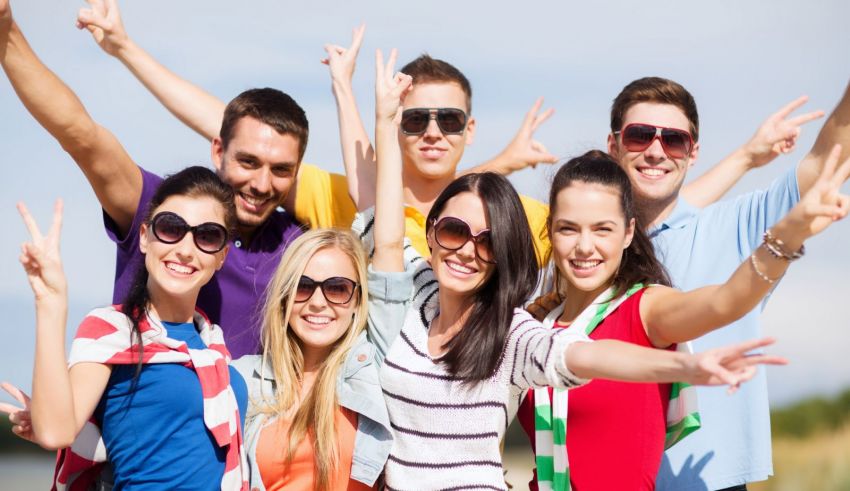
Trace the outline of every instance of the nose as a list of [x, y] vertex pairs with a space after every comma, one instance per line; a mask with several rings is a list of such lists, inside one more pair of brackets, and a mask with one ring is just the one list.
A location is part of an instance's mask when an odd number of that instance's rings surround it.
[[475, 248], [475, 244], [473, 240], [469, 239], [460, 248], [456, 250], [456, 254], [462, 257], [470, 259], [474, 259], [476, 256]]
[[271, 189], [271, 177], [270, 170], [265, 165], [253, 171], [251, 186], [252, 192], [261, 196], [269, 194]]
[[431, 139], [438, 139], [443, 136], [442, 131], [437, 124], [436, 115], [432, 115], [434, 116], [429, 116], [429, 121], [424, 134], [425, 137]]
[[576, 247], [576, 252], [581, 256], [588, 256], [592, 255], [594, 247], [592, 235], [589, 231], [583, 231], [580, 235]]
[[645, 160], [652, 162], [660, 162], [666, 160], [666, 154], [661, 143], [660, 138], [656, 136], [650, 144], [644, 151]]
[[197, 246], [195, 245], [193, 235], [191, 231], [188, 231], [181, 240], [174, 244], [175, 252], [180, 259], [183, 260], [191, 259], [196, 253]]
[[311, 296], [307, 301], [308, 307], [316, 311], [320, 310], [327, 306], [328, 304], [323, 292], [322, 293], [321, 287], [317, 285], [313, 292]]

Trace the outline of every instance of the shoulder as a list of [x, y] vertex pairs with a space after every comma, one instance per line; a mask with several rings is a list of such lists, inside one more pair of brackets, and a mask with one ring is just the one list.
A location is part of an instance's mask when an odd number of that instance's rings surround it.
[[120, 309], [120, 305], [111, 305], [100, 307], [90, 310], [80, 323], [77, 333], [75, 337], [80, 338], [98, 339], [104, 336], [120, 331], [125, 331], [129, 332], [131, 328], [131, 321]]
[[231, 366], [237, 370], [244, 379], [248, 382], [255, 377], [255, 373], [258, 374], [262, 366], [262, 356], [258, 355], [245, 355], [236, 360], [231, 363]]

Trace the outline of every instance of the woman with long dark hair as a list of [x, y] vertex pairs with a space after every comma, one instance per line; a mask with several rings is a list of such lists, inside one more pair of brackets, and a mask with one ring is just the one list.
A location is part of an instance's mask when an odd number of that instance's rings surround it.
[[[599, 151], [591, 151], [564, 164], [555, 175], [550, 194], [549, 232], [555, 269], [555, 290], [562, 302], [543, 322], [557, 331], [584, 333], [594, 340], [614, 339], [649, 348], [668, 350], [728, 324], [749, 312], [767, 295], [792, 260], [802, 255], [802, 241], [824, 230], [832, 221], [847, 214], [846, 198], [837, 194], [843, 179], [835, 178], [850, 172], [850, 160], [835, 172], [837, 153], [821, 178], [821, 183], [765, 235], [765, 242], [742, 264], [726, 283], [684, 292], [671, 288], [667, 273], [657, 258], [637, 212], [628, 176], [611, 156]], [[531, 390], [518, 415], [538, 454], [537, 478], [530, 488], [563, 490], [572, 485], [581, 490], [653, 489], [664, 449], [699, 427], [699, 420], [694, 407], [687, 408], [689, 387], [667, 383], [633, 384], [611, 381], [599, 381], [566, 394], [553, 389]], [[559, 420], [560, 427], [553, 429], [546, 421]], [[563, 443], [553, 447], [552, 440]]]
[[97, 478], [107, 455], [113, 470], [112, 480], [115, 489], [247, 489], [247, 471], [242, 450], [241, 419], [248, 398], [244, 379], [227, 365], [230, 360], [220, 329], [194, 307], [200, 289], [224, 263], [235, 215], [232, 190], [210, 170], [192, 166], [164, 180], [153, 197], [140, 230], [140, 248], [145, 260], [139, 264], [132, 290], [121, 304], [92, 310], [79, 327], [67, 360], [64, 346], [67, 309], [66, 284], [59, 253], [61, 205], [57, 204], [51, 229], [44, 237], [23, 205], [18, 206], [33, 239], [23, 246], [21, 258], [36, 299], [36, 346], [31, 407], [31, 427], [15, 431], [46, 448], [60, 449], [55, 486], [82, 489]]
[[[751, 377], [758, 363], [780, 361], [767, 356], [745, 357], [744, 353], [767, 342], [751, 342], [694, 356], [644, 348], [616, 341], [590, 341], [584, 333], [546, 329], [520, 307], [534, 289], [537, 280], [536, 265], [529, 228], [517, 194], [505, 178], [489, 173], [464, 175], [445, 189], [435, 202], [427, 219], [427, 240], [432, 253], [429, 265], [414, 256], [406, 259], [421, 264], [414, 278], [414, 293], [398, 339], [391, 345], [380, 373], [393, 433], [393, 444], [384, 474], [389, 489], [419, 488], [505, 489], [499, 444], [524, 392], [531, 387], [578, 387], [593, 378], [665, 382], [684, 380], [691, 383], [736, 384]], [[392, 61], [385, 66], [379, 52], [377, 65], [376, 140], [378, 163], [377, 206], [402, 206], [396, 190], [401, 188], [401, 157], [397, 141], [398, 125], [405, 116], [400, 100], [411, 83], [410, 77], [392, 72]], [[439, 108], [428, 108], [432, 119], [439, 118]]]

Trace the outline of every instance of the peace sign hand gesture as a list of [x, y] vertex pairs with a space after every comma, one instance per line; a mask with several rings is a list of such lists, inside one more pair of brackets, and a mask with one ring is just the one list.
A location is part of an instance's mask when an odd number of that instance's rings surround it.
[[841, 153], [841, 145], [836, 145], [828, 156], [823, 169], [814, 186], [803, 196], [798, 204], [791, 210], [783, 221], [796, 233], [802, 235], [803, 240], [821, 232], [834, 222], [845, 217], [850, 209], [850, 196], [840, 193], [840, 188], [850, 175], [850, 158], [839, 165], [838, 160]]
[[31, 242], [23, 243], [20, 259], [26, 273], [37, 302], [51, 299], [65, 301], [67, 290], [66, 278], [62, 267], [59, 247], [63, 205], [61, 199], [56, 201], [54, 207], [53, 222], [47, 234], [43, 236], [35, 221], [23, 203], [18, 203], [17, 207], [31, 236]]
[[7, 382], [1, 382], [0, 386], [20, 403], [22, 407], [6, 403], [0, 403], [0, 411], [9, 414], [9, 420], [13, 423], [12, 432], [24, 439], [35, 443], [35, 438], [32, 427], [32, 423], [30, 409], [30, 397], [17, 387]]
[[751, 167], [760, 167], [765, 165], [781, 154], [789, 153], [794, 150], [798, 138], [801, 132], [801, 126], [823, 116], [824, 112], [819, 110], [792, 117], [790, 117], [791, 113], [800, 107], [808, 101], [808, 96], [801, 96], [788, 104], [767, 118], [744, 147], [750, 156]]
[[79, 10], [76, 24], [79, 29], [88, 29], [96, 43], [107, 53], [112, 56], [117, 56], [118, 52], [125, 46], [129, 39], [124, 27], [116, 0], [86, 0], [90, 8], [83, 8]]
[[376, 124], [390, 120], [395, 124], [400, 124], [401, 118], [402, 101], [412, 85], [412, 77], [403, 73], [394, 71], [394, 67], [397, 57], [397, 50], [392, 48], [386, 65], [383, 60], [383, 54], [381, 50], [376, 50]]

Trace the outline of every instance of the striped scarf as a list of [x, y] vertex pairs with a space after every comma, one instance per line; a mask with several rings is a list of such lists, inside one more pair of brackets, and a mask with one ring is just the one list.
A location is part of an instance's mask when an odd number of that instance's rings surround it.
[[[212, 324], [202, 312], [196, 311], [193, 319], [201, 339], [208, 348], [199, 350], [188, 348], [185, 342], [170, 338], [161, 321], [151, 314], [139, 323], [143, 346], [143, 363], [178, 363], [194, 370], [198, 376], [204, 398], [204, 422], [219, 447], [227, 447], [224, 473], [221, 483], [221, 490], [248, 490], [248, 469], [242, 444], [242, 432], [237, 402], [230, 384], [229, 362], [231, 358], [224, 344], [223, 334], [219, 326]], [[82, 321], [72, 345], [69, 366], [82, 362], [93, 362], [111, 365], [137, 364], [139, 360], [139, 351], [131, 336], [132, 324], [119, 305], [94, 309]], [[96, 481], [107, 458], [106, 452], [99, 428], [92, 418], [77, 436], [72, 446], [59, 451], [52, 490], [86, 490]]]
[[[537, 479], [539, 491], [570, 491], [569, 465], [566, 441], [568, 406], [568, 390], [554, 388], [551, 407], [548, 388], [534, 389], [535, 408], [534, 412]], [[666, 419], [665, 449], [670, 447], [700, 427], [695, 388], [685, 383], [672, 383], [670, 398]], [[634, 285], [618, 298], [612, 299], [613, 287], [601, 293], [575, 320], [569, 328], [582, 329], [588, 335], [612, 312], [616, 310], [625, 300], [645, 286], [639, 283]], [[565, 308], [563, 304], [550, 313], [542, 323], [551, 328]], [[690, 343], [679, 343], [676, 351], [691, 353]]]

